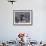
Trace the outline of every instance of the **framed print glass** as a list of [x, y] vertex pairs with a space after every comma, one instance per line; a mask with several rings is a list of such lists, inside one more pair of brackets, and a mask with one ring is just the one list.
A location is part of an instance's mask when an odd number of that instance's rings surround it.
[[32, 10], [13, 10], [13, 24], [16, 25], [32, 25]]

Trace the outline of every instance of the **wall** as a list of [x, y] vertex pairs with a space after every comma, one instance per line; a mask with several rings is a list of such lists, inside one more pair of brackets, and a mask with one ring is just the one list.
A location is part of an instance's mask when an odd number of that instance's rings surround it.
[[[44, 40], [42, 41], [46, 40], [46, 0], [17, 0], [13, 5], [9, 2], [6, 0], [0, 0], [0, 40], [12, 40], [10, 39], [15, 40], [15, 38], [16, 38], [18, 33], [21, 32], [25, 32], [31, 35], [31, 37], [34, 41], [35, 40], [39, 41]], [[26, 10], [31, 9], [29, 10], [33, 10], [33, 25], [31, 26], [14, 26], [13, 23], [13, 10], [20, 10], [21, 9]]]

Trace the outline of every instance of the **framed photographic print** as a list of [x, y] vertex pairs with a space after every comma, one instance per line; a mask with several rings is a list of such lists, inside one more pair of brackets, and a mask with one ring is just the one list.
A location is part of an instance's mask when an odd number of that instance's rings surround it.
[[32, 10], [13, 10], [13, 24], [16, 25], [32, 25]]

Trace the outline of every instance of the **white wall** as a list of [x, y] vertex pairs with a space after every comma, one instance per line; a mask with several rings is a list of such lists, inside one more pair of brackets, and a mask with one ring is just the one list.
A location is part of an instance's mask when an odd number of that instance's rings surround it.
[[[12, 40], [10, 39], [14, 40], [17, 36], [18, 33], [21, 32], [25, 32], [30, 34], [32, 39], [34, 40], [38, 40], [36, 41], [44, 40], [42, 41], [46, 40], [46, 0], [17, 0], [13, 5], [6, 0], [0, 0], [0, 40]], [[27, 9], [32, 10], [33, 10], [33, 25], [31, 26], [14, 26], [13, 23], [13, 10], [29, 10]]]

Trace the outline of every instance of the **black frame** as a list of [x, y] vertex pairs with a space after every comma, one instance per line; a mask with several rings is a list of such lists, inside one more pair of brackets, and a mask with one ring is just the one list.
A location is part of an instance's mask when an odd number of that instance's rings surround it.
[[[33, 11], [31, 10], [13, 10], [13, 25], [24, 25], [22, 26], [28, 25], [32, 25], [33, 23]], [[31, 15], [31, 23], [27, 24], [23, 24], [25, 23], [21, 24], [22, 23], [18, 24], [14, 23], [15, 21], [14, 22], [15, 18], [14, 20], [15, 15], [14, 15], [16, 11], [18, 12], [22, 11], [23, 12], [27, 11], [25, 12], [29, 11], [31, 13], [30, 17]]]

